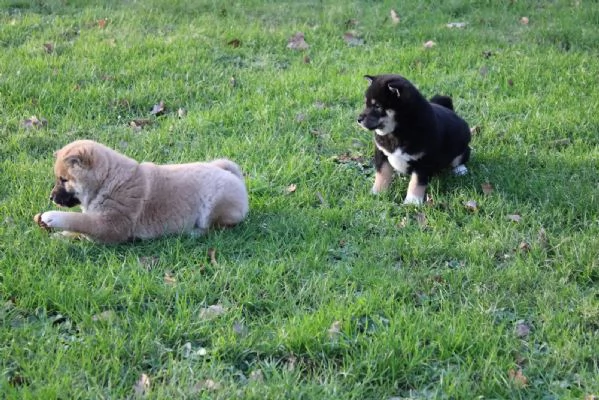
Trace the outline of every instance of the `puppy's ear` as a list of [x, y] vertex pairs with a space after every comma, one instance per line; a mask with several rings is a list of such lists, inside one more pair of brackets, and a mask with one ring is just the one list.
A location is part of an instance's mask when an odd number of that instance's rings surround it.
[[388, 84], [388, 88], [392, 94], [399, 98], [401, 95], [401, 90], [402, 88], [400, 84], [391, 82], [393, 83], [391, 83]]
[[364, 77], [368, 82], [370, 86], [375, 79], [375, 77], [373, 76], [368, 75], [364, 75]]
[[63, 160], [65, 164], [70, 167], [79, 167], [83, 169], [87, 169], [91, 167], [92, 160], [91, 155], [87, 152], [83, 151], [76, 154], [68, 156]]

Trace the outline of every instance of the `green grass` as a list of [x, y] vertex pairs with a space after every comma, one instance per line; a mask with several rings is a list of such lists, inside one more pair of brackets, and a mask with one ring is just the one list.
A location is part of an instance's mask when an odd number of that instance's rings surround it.
[[[579, 399], [599, 394], [599, 65], [599, 4], [589, 1], [278, 1], [107, 1], [95, 6], [83, 1], [0, 0], [0, 391], [3, 398], [128, 398], [143, 373], [151, 379], [147, 398], [440, 399]], [[200, 238], [174, 237], [117, 247], [51, 239], [32, 222], [33, 214], [53, 208], [47, 197], [52, 183], [52, 152], [78, 137], [98, 140], [140, 160], [174, 163], [230, 156], [246, 171], [252, 211], [243, 225]], [[363, 103], [364, 74], [402, 73], [428, 95], [438, 92], [452, 95], [459, 113], [480, 130], [474, 137], [469, 176], [436, 178], [430, 189], [435, 204], [417, 208], [400, 205], [408, 183], [400, 178], [384, 196], [372, 197], [372, 138], [354, 123]], [[286, 48], [289, 37], [303, 31], [310, 49], [297, 52]], [[34, 115], [47, 120], [46, 127], [26, 130], [21, 122]], [[135, 118], [150, 118], [154, 123], [138, 132], [127, 125]], [[365, 41], [362, 46], [348, 46], [342, 35], [351, 30]], [[162, 99], [170, 111], [157, 119], [148, 113]], [[223, 314], [208, 319], [202, 311], [213, 304], [223, 306]], [[402, 21], [393, 26], [388, 14], [395, 7]], [[448, 22], [467, 22], [465, 29], [446, 28]], [[485, 195], [480, 186], [487, 181], [493, 185], [493, 193]], [[474, 212], [463, 206], [470, 199], [479, 205]], [[185, 119], [176, 117], [179, 106], [189, 111]], [[216, 249], [217, 264], [211, 263], [207, 251]], [[422, 47], [428, 39], [438, 43], [432, 50]], [[338, 162], [346, 153], [356, 161]], [[509, 377], [519, 369], [525, 378]]]

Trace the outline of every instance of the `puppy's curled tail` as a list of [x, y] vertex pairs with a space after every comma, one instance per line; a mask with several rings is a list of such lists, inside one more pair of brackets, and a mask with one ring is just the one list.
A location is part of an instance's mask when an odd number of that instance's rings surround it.
[[453, 111], [454, 109], [453, 103], [451, 97], [438, 94], [433, 96], [430, 100], [431, 103], [434, 103], [440, 105]]
[[211, 162], [211, 164], [215, 166], [230, 172], [239, 178], [239, 179], [244, 180], [244, 178], [240, 167], [234, 162], [230, 160], [226, 159], [218, 159]]

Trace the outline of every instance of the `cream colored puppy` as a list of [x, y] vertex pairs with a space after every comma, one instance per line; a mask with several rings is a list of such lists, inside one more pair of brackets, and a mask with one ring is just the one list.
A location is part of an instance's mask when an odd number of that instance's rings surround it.
[[235, 225], [242, 221], [248, 213], [248, 196], [243, 176], [238, 165], [227, 159], [185, 164], [159, 165], [147, 162], [139, 163], [99, 143], [89, 140], [78, 140], [67, 145], [55, 153], [56, 158], [54, 168], [56, 182], [50, 197], [55, 204], [66, 207], [81, 206], [82, 212], [46, 211], [33, 218], [42, 228], [60, 230], [67, 236], [73, 233], [84, 235], [94, 241], [105, 243], [116, 243], [139, 239], [149, 239], [170, 234], [185, 233], [202, 234], [212, 227], [227, 227]]

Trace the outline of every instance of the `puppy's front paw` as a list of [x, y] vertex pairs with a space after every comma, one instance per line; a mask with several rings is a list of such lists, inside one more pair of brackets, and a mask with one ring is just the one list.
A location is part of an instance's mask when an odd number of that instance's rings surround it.
[[49, 232], [50, 228], [47, 224], [42, 218], [43, 213], [38, 213], [33, 218], [35, 223], [43, 229]]
[[408, 193], [405, 199], [403, 204], [408, 205], [422, 205], [425, 199], [414, 195], [410, 193]]

